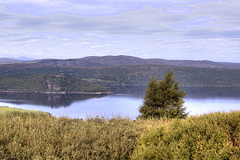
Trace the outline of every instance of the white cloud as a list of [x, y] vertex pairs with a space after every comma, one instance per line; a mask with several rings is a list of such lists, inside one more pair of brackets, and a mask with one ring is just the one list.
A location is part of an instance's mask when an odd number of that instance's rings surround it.
[[87, 45], [92, 43], [88, 41], [84, 41], [80, 43], [83, 45]]
[[[0, 11], [0, 50], [1, 56], [6, 56], [18, 54], [25, 54], [24, 56], [39, 58], [67, 58], [82, 57], [88, 55], [116, 55], [120, 54], [138, 56], [146, 58], [151, 57], [157, 58], [186, 59], [207, 59], [221, 61], [236, 61], [240, 59], [240, 30], [239, 23], [240, 9], [240, 4], [233, 0], [223, 1], [211, 0], [194, 0], [190, 2], [189, 0], [131, 0], [127, 1], [119, 0], [101, 0], [96, 1], [82, 0], [81, 1], [75, 0], [42, 0], [33, 1], [28, 0], [18, 1], [10, 0], [0, 1], [0, 5], [4, 5], [5, 10]], [[27, 13], [26, 5], [31, 12]]]
[[[214, 26], [214, 30], [231, 30], [231, 28], [236, 28], [240, 21], [238, 17], [240, 16], [239, 9], [238, 11], [239, 6], [231, 0], [231, 3], [223, 2], [214, 2], [205, 4], [191, 5], [187, 7], [195, 7], [188, 13], [184, 12], [180, 14], [166, 13], [161, 9], [150, 7], [145, 7], [137, 11], [124, 12], [117, 15], [100, 17], [87, 17], [83, 16], [60, 13], [38, 16], [34, 15], [6, 13], [2, 13], [1, 19], [8, 23], [8, 27], [0, 27], [4, 30], [8, 30], [10, 32], [14, 30], [19, 30], [29, 32], [57, 32], [55, 33], [64, 32], [75, 32], [82, 33], [89, 32], [96, 33], [96, 32], [104, 34], [106, 33], [111, 34], [175, 34], [179, 35], [179, 32], [189, 34], [198, 32], [198, 30], [192, 30], [193, 28], [200, 29], [204, 29], [208, 34]], [[233, 11], [227, 13], [232, 7]], [[203, 31], [199, 31], [200, 34]], [[213, 7], [217, 5], [217, 7]]]
[[173, 27], [170, 27], [172, 23], [184, 21], [189, 15], [175, 15], [163, 13], [160, 9], [156, 9], [148, 7], [138, 11], [133, 11], [124, 13], [114, 16], [108, 16], [104, 18], [100, 17], [86, 17], [74, 15], [64, 14], [56, 14], [39, 16], [29, 15], [5, 14], [7, 21], [13, 25], [1, 28], [9, 31], [14, 30], [20, 30], [28, 32], [82, 32], [97, 32], [101, 33], [122, 34], [144, 34], [159, 33], [173, 31]]
[[89, 46], [92, 48], [97, 48], [110, 47], [114, 46], [114, 44], [98, 44], [100, 45], [95, 45]]
[[61, 2], [61, 0], [58, 1], [54, 0], [0, 0], [0, 5], [1, 3], [4, 4], [19, 4], [23, 3], [21, 4], [29, 3], [41, 5], [53, 5], [57, 3]]

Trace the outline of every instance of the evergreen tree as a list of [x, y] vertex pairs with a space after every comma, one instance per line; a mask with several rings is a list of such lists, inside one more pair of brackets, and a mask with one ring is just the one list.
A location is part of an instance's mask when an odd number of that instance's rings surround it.
[[182, 106], [184, 102], [183, 100], [183, 96], [184, 98], [186, 94], [185, 92], [180, 90], [178, 86], [179, 83], [175, 81], [175, 77], [172, 72], [173, 71], [169, 71], [166, 75], [163, 76], [163, 80], [159, 80], [158, 81], [156, 77], [151, 78], [149, 82], [147, 87], [143, 105], [140, 107], [139, 112], [142, 114], [138, 117], [147, 118], [151, 118], [149, 117], [158, 118], [164, 117], [173, 118], [184, 118], [188, 115], [185, 112], [186, 108]]

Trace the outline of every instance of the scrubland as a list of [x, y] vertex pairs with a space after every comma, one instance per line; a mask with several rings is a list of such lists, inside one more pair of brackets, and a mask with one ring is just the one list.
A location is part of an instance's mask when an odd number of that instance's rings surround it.
[[0, 159], [240, 159], [240, 111], [235, 111], [228, 113], [222, 113], [218, 112], [199, 116], [192, 116], [185, 119], [139, 119], [135, 121], [130, 119], [118, 117], [110, 119], [103, 117], [91, 117], [84, 121], [80, 119], [72, 119], [64, 117], [57, 118], [45, 113], [37, 112], [26, 112], [13, 111], [0, 113]]

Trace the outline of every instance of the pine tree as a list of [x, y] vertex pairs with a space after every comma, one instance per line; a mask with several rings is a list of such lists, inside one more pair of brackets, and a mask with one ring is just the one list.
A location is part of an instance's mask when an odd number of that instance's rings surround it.
[[163, 80], [157, 80], [157, 78], [156, 77], [152, 77], [149, 82], [147, 87], [143, 105], [140, 107], [139, 112], [142, 114], [138, 117], [147, 118], [151, 118], [149, 117], [158, 118], [164, 117], [171, 118], [184, 118], [188, 115], [185, 112], [186, 108], [182, 106], [184, 102], [183, 100], [183, 96], [184, 98], [186, 94], [185, 92], [180, 90], [178, 86], [179, 83], [175, 81], [175, 77], [172, 72], [173, 71], [169, 71], [166, 75], [163, 76]]

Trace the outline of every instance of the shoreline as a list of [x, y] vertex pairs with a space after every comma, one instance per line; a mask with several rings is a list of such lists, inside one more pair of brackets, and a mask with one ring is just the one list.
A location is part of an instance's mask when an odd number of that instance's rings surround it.
[[113, 92], [43, 92], [27, 91], [0, 91], [0, 93], [5, 93], [20, 94], [49, 94], [62, 95], [71, 94], [75, 94], [90, 95], [106, 95], [113, 94]]

